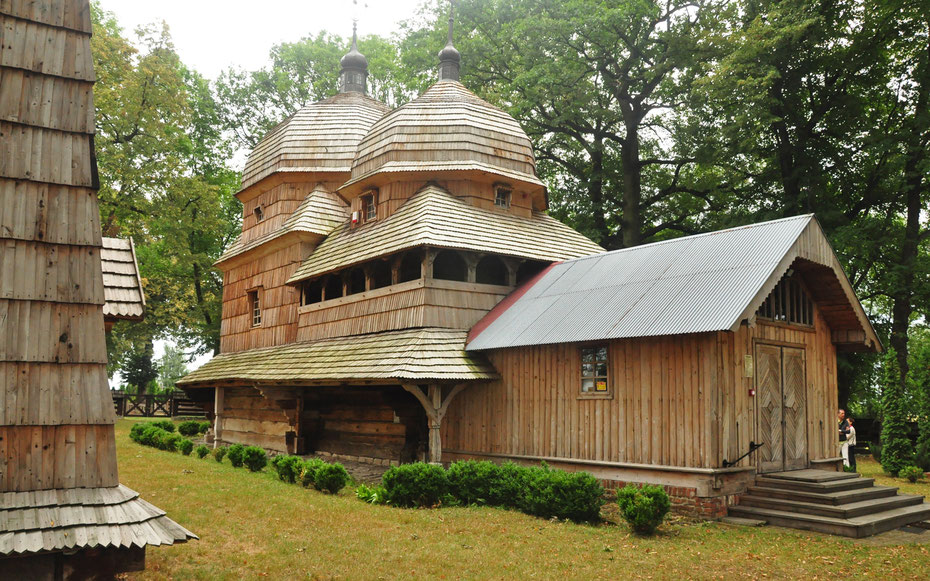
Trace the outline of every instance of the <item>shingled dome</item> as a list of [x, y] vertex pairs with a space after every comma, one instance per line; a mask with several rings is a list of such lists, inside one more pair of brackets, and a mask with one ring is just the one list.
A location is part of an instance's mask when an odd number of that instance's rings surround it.
[[387, 106], [359, 92], [344, 92], [328, 99], [311, 104], [299, 110], [270, 131], [251, 153], [243, 171], [242, 188], [246, 189], [275, 172], [349, 172], [359, 143], [375, 122], [391, 109]]
[[392, 174], [418, 172], [434, 174], [445, 171], [478, 171], [501, 177], [503, 181], [523, 183], [540, 192], [545, 188], [536, 176], [536, 167], [531, 141], [514, 118], [473, 94], [458, 81], [444, 80], [435, 84], [416, 100], [394, 110], [379, 120], [360, 143], [350, 179], [340, 191], [351, 194], [368, 183], [379, 183]]

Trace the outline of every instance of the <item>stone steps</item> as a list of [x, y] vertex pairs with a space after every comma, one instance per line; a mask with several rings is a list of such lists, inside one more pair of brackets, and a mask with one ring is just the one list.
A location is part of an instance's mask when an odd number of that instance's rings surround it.
[[815, 470], [801, 470], [757, 476], [755, 485], [749, 487], [737, 506], [728, 507], [728, 515], [736, 518], [763, 520], [768, 524], [858, 538], [871, 535], [927, 520], [930, 516], [930, 507], [921, 496], [898, 494], [897, 488], [874, 485], [874, 479], [861, 478], [858, 474]]

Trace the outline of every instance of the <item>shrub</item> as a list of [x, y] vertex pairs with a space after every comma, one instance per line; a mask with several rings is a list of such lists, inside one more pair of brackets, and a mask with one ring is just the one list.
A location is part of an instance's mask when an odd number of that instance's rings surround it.
[[525, 468], [525, 487], [518, 506], [521, 511], [545, 518], [557, 517], [578, 522], [600, 520], [600, 510], [604, 503], [603, 496], [604, 490], [600, 483], [590, 474], [583, 472], [570, 472], [550, 469], [543, 463], [540, 467]]
[[640, 488], [630, 485], [618, 490], [618, 502], [621, 514], [635, 532], [642, 534], [653, 534], [669, 511], [671, 505], [669, 497], [665, 490], [660, 486], [646, 485]]
[[908, 412], [905, 406], [904, 387], [901, 372], [894, 349], [889, 348], [883, 360], [882, 373], [882, 382], [883, 390], [882, 397], [881, 464], [884, 471], [893, 475], [899, 473], [901, 469], [913, 464], [914, 458], [914, 448], [909, 436], [909, 430], [907, 424], [907, 416]]
[[921, 467], [915, 466], [908, 466], [901, 469], [898, 476], [902, 478], [905, 478], [912, 483], [916, 483], [918, 480], [924, 480], [924, 472]]
[[209, 430], [211, 426], [211, 422], [207, 421], [200, 421], [198, 427], [198, 434], [204, 434]]
[[440, 466], [420, 462], [391, 467], [382, 477], [382, 483], [386, 491], [387, 501], [393, 505], [402, 507], [435, 506], [448, 491], [448, 480], [445, 470]]
[[232, 444], [228, 449], [226, 454], [230, 461], [233, 467], [241, 467], [243, 464], [243, 456], [245, 447], [240, 444]]
[[145, 428], [151, 424], [145, 423], [135, 423], [130, 430], [130, 439], [133, 441], [138, 443]]
[[316, 473], [319, 468], [326, 464], [323, 460], [316, 458], [312, 458], [303, 462], [300, 466], [299, 473], [300, 484], [305, 487], [308, 487], [315, 484]]
[[881, 463], [881, 445], [880, 441], [876, 440], [876, 441], [870, 443], [869, 448], [871, 454], [873, 458], [876, 462]]
[[190, 439], [184, 438], [179, 441], [177, 445], [178, 450], [184, 455], [186, 456], [190, 455], [194, 447], [193, 443]]
[[361, 500], [373, 504], [386, 504], [386, 489], [382, 486], [379, 485], [371, 487], [361, 484], [356, 490], [356, 496]]
[[198, 458], [202, 459], [206, 457], [210, 453], [210, 449], [205, 445], [200, 444], [196, 447], [194, 451]]
[[177, 433], [161, 430], [156, 439], [156, 447], [163, 450], [172, 452], [177, 451], [180, 444], [184, 438]]
[[268, 459], [265, 450], [257, 446], [248, 446], [243, 449], [242, 454], [242, 463], [252, 472], [257, 472], [262, 470], [268, 463]]
[[183, 422], [178, 425], [177, 429], [180, 434], [189, 437], [199, 434], [200, 422], [196, 420], [189, 420]]
[[519, 508], [526, 488], [531, 469], [508, 461], [501, 464], [498, 468], [497, 480], [493, 481], [489, 487], [489, 504], [496, 506], [503, 506], [515, 508]]
[[228, 451], [228, 448], [224, 446], [220, 446], [213, 449], [212, 454], [216, 462], [221, 463], [223, 459], [226, 455]]
[[334, 464], [325, 464], [317, 468], [314, 481], [314, 487], [318, 490], [324, 491], [335, 494], [345, 487], [349, 480], [349, 475], [345, 469], [341, 464], [336, 463]]
[[464, 505], [488, 505], [495, 506], [506, 505], [509, 494], [503, 493], [504, 487], [501, 481], [504, 476], [501, 467], [489, 461], [482, 461], [467, 460], [452, 463], [446, 472], [449, 484], [449, 492]]
[[302, 460], [298, 456], [279, 455], [275, 455], [270, 461], [273, 468], [276, 472], [280, 480], [289, 483], [295, 483], [300, 474]]
[[174, 423], [170, 420], [158, 420], [156, 421], [150, 422], [150, 424], [168, 432], [175, 432], [175, 427]]

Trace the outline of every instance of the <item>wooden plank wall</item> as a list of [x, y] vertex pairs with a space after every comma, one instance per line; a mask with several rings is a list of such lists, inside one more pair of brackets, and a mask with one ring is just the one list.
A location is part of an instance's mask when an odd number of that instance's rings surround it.
[[115, 420], [105, 374], [106, 355], [102, 306], [104, 301], [100, 259], [101, 233], [95, 190], [97, 186], [93, 154], [93, 69], [90, 48], [90, 9], [87, 1], [43, 2], [0, 0], [0, 422], [0, 491], [118, 485], [112, 424]]
[[466, 388], [452, 403], [442, 425], [443, 449], [468, 452], [555, 457], [674, 466], [707, 467], [718, 466], [717, 403], [714, 386], [719, 382], [718, 339], [715, 334], [695, 335], [611, 341], [608, 368], [613, 391], [611, 399], [587, 399], [580, 395], [580, 355], [577, 343], [490, 351], [488, 356], [502, 377], [498, 381]]
[[301, 341], [419, 327], [435, 327], [469, 329], [507, 295], [508, 287], [429, 279], [420, 279], [392, 287], [374, 290], [299, 308], [297, 339]]
[[[302, 244], [295, 244], [241, 265], [232, 268], [224, 273], [224, 284], [220, 350], [224, 353], [277, 345], [293, 342], [297, 335], [297, 310], [299, 303], [299, 289], [284, 284], [298, 267], [305, 250]], [[252, 315], [247, 292], [261, 286], [262, 318], [261, 326], [252, 328]]]
[[[243, 203], [243, 242], [247, 243], [260, 237], [278, 231], [310, 193], [320, 184], [316, 181], [295, 183], [291, 182], [279, 184], [251, 199]], [[253, 212], [259, 205], [262, 209], [263, 218], [260, 223]], [[335, 191], [336, 184], [323, 184], [326, 191]]]
[[[487, 176], [473, 176], [480, 179], [476, 180], [469, 179], [428, 181], [423, 179], [393, 182], [380, 187], [378, 192], [377, 215], [379, 220], [386, 218], [395, 212], [411, 197], [429, 183], [435, 183], [456, 196], [475, 206], [492, 210], [498, 209], [494, 206], [495, 190], [492, 182], [481, 180]], [[527, 194], [519, 192], [515, 189], [511, 198], [511, 206], [508, 212], [515, 215], [528, 218], [532, 216], [532, 198]], [[360, 198], [354, 198], [350, 207], [352, 211], [361, 211], [361, 205]]]

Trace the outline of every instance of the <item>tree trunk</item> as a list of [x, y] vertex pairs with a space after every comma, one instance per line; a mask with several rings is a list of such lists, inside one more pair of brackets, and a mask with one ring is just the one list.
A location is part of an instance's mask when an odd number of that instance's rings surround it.
[[621, 150], [621, 160], [623, 176], [622, 213], [621, 221], [622, 239], [622, 247], [628, 248], [642, 244], [641, 181], [640, 141], [638, 135], [639, 121], [628, 121], [626, 125], [626, 135]]
[[613, 249], [613, 237], [607, 225], [606, 212], [604, 201], [604, 166], [603, 138], [596, 135], [591, 150], [591, 169], [588, 181], [588, 196], [592, 204], [593, 220], [593, 228], [598, 232], [601, 245], [609, 250]]

